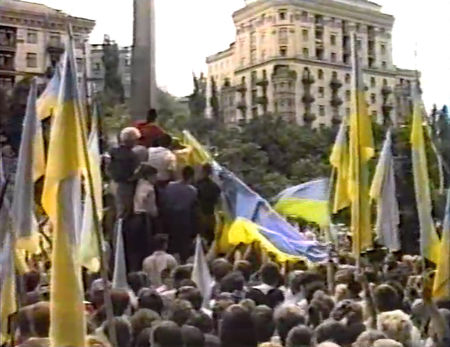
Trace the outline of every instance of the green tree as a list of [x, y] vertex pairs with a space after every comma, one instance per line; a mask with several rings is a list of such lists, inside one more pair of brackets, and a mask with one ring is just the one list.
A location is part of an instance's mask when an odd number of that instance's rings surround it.
[[191, 116], [199, 117], [203, 117], [205, 112], [206, 104], [206, 97], [204, 88], [201, 87], [202, 82], [202, 78], [198, 79], [194, 74], [193, 76], [194, 90], [192, 94], [188, 97], [189, 99], [189, 108]]
[[102, 59], [105, 71], [104, 80], [104, 89], [103, 93], [105, 98], [104, 102], [109, 106], [113, 106], [124, 102], [124, 91], [122, 83], [119, 72], [119, 49], [117, 44], [108, 37], [110, 36], [105, 36], [103, 46], [103, 55]]

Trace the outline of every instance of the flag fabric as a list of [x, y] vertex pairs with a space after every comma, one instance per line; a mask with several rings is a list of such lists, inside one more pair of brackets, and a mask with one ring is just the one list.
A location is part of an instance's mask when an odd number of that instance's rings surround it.
[[84, 124], [80, 117], [76, 71], [73, 49], [73, 40], [69, 39], [64, 57], [64, 64], [61, 79], [61, 87], [53, 118], [49, 144], [48, 155], [42, 199], [42, 205], [52, 224], [53, 230], [53, 243], [50, 291], [50, 331], [49, 335], [52, 347], [63, 346], [81, 347], [85, 345], [85, 318], [83, 300], [83, 291], [78, 253], [77, 234], [80, 227], [79, 205], [81, 200], [81, 175], [86, 166], [86, 161], [83, 146], [86, 142], [83, 138], [84, 132], [82, 128]]
[[357, 258], [363, 250], [369, 248], [372, 244], [372, 234], [370, 216], [369, 183], [369, 174], [368, 165], [369, 161], [374, 155], [374, 150], [372, 128], [371, 120], [369, 116], [365, 97], [363, 77], [359, 59], [357, 55], [356, 39], [354, 36], [353, 64], [354, 68], [353, 85], [354, 83], [353, 102], [353, 107], [350, 119], [350, 148], [349, 171], [349, 195], [351, 203], [351, 230], [353, 237], [353, 253]]
[[330, 222], [329, 209], [329, 180], [325, 178], [322, 178], [285, 189], [276, 198], [275, 210], [282, 215], [295, 218], [301, 218], [307, 221], [316, 223], [320, 226], [328, 226]]
[[394, 170], [394, 164], [392, 152], [392, 142], [391, 129], [389, 129], [386, 135], [386, 139], [379, 159], [373, 179], [370, 194], [371, 199], [377, 201], [377, 208], [376, 233], [378, 237], [378, 241], [392, 251], [399, 251], [401, 247], [399, 236], [399, 231], [398, 227], [400, 222], [399, 212], [399, 208], [396, 196], [396, 190]]
[[326, 247], [315, 241], [309, 241], [291, 225], [272, 209], [268, 202], [255, 193], [232, 173], [216, 164], [215, 167], [221, 171], [218, 174], [221, 180], [223, 196], [224, 195], [226, 219], [231, 221], [231, 224], [227, 230], [225, 235], [230, 245], [237, 245], [241, 243], [250, 244], [257, 241], [266, 251], [273, 254], [279, 262], [284, 262], [290, 260], [306, 259], [315, 262], [319, 262], [327, 259], [328, 255]]
[[45, 89], [39, 97], [37, 101], [37, 114], [39, 119], [43, 120], [53, 115], [57, 106], [61, 83], [61, 73], [59, 64], [57, 64], [53, 75], [51, 79], [47, 85]]
[[432, 207], [430, 191], [430, 186], [425, 146], [422, 110], [419, 96], [415, 95], [413, 111], [412, 131], [410, 140], [411, 144], [413, 171], [417, 210], [419, 215], [421, 250], [422, 256], [436, 263], [439, 261], [439, 238], [436, 232], [432, 216]]
[[185, 130], [183, 132], [182, 143], [186, 148], [185, 150], [180, 152], [182, 159], [183, 164], [193, 166], [201, 165], [213, 162], [213, 158], [208, 152], [197, 140], [189, 131]]
[[99, 144], [98, 123], [97, 115], [94, 108], [94, 113], [92, 119], [92, 127], [88, 143], [88, 151], [93, 189], [92, 193], [86, 171], [84, 183], [86, 193], [83, 213], [80, 246], [80, 260], [82, 265], [92, 272], [98, 272], [100, 268], [100, 251], [98, 247], [98, 238], [95, 228], [93, 198], [95, 199], [96, 211], [98, 222], [102, 221], [103, 215], [102, 183], [101, 166], [101, 157]]
[[336, 175], [335, 190], [333, 202], [332, 212], [337, 213], [342, 209], [350, 206], [350, 200], [348, 192], [349, 166], [349, 152], [347, 136], [347, 122], [343, 119], [338, 132], [332, 151], [330, 158], [330, 163], [335, 169], [337, 174]]
[[116, 240], [115, 249], [114, 270], [113, 274], [112, 287], [116, 289], [128, 289], [129, 287], [127, 281], [127, 272], [126, 265], [125, 252], [123, 238], [123, 219], [118, 219], [116, 226]]
[[203, 307], [208, 307], [210, 298], [211, 296], [213, 279], [210, 272], [203, 249], [201, 237], [198, 235], [196, 239], [196, 246], [195, 250], [194, 263], [192, 275], [192, 281], [195, 282], [203, 297]]
[[40, 127], [40, 122], [37, 117], [36, 112], [36, 79], [32, 79], [27, 104], [18, 159], [17, 171], [16, 171], [14, 191], [11, 209], [13, 227], [13, 231], [17, 239], [16, 243], [16, 247], [32, 253], [37, 253], [39, 246], [38, 225], [34, 211], [34, 181], [33, 172], [35, 156], [35, 147], [34, 149], [35, 139], [39, 134], [37, 129]]
[[447, 193], [447, 200], [444, 220], [443, 231], [441, 240], [440, 244], [440, 248], [439, 259], [437, 263], [437, 267], [434, 281], [433, 294], [434, 298], [441, 298], [446, 299], [450, 298], [450, 256], [449, 258], [450, 250], [450, 188]]
[[[15, 282], [14, 259], [14, 250], [13, 234], [9, 231], [3, 241], [4, 241], [0, 251], [0, 327], [0, 344], [5, 344], [9, 342], [11, 338], [11, 334], [9, 332], [9, 317], [17, 311], [16, 286]], [[5, 228], [4, 224], [1, 228]]]

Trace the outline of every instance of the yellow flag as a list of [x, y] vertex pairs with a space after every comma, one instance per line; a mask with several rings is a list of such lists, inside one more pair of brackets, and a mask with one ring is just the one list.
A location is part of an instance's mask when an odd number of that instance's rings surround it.
[[448, 190], [447, 196], [447, 200], [444, 223], [442, 237], [440, 244], [440, 253], [439, 259], [437, 263], [437, 269], [434, 281], [433, 296], [436, 298], [443, 298], [447, 299], [450, 298], [450, 256], [449, 258], [450, 250], [450, 190]]
[[51, 316], [50, 327], [50, 339], [52, 347], [68, 346], [77, 347], [83, 347], [85, 336], [85, 318], [83, 302], [83, 292], [77, 244], [77, 234], [80, 228], [79, 213], [81, 175], [86, 166], [83, 145], [87, 142], [83, 140], [83, 123], [80, 117], [80, 111], [77, 86], [76, 71], [73, 50], [73, 44], [70, 40], [66, 46], [60, 91], [52, 125], [48, 152], [48, 156], [42, 200], [43, 207], [49, 217], [53, 227], [53, 242], [50, 297]]
[[371, 119], [369, 118], [365, 96], [363, 78], [359, 60], [357, 56], [357, 52], [356, 45], [354, 45], [353, 59], [354, 73], [354, 79], [353, 108], [350, 120], [350, 144], [349, 177], [349, 194], [351, 202], [351, 229], [353, 236], [353, 253], [357, 258], [363, 250], [369, 248], [372, 244], [372, 234], [370, 216], [369, 179], [368, 162], [374, 155], [374, 149]]
[[350, 199], [348, 194], [349, 162], [349, 151], [347, 139], [347, 123], [343, 120], [336, 138], [335, 144], [334, 144], [330, 158], [331, 165], [336, 169], [337, 175], [335, 185], [335, 190], [333, 207], [332, 212], [336, 213], [342, 209], [350, 205]]
[[413, 121], [412, 125], [411, 142], [412, 158], [414, 179], [416, 202], [419, 219], [421, 234], [421, 252], [424, 257], [436, 263], [439, 261], [439, 238], [436, 232], [431, 212], [432, 208], [431, 198], [429, 184], [429, 180], [423, 128], [423, 121], [421, 103], [417, 94], [414, 101]]
[[9, 342], [12, 336], [8, 333], [9, 321], [9, 317], [17, 311], [16, 290], [15, 280], [14, 261], [12, 240], [13, 236], [8, 231], [8, 234], [4, 243], [2, 251], [7, 257], [2, 265], [2, 269], [0, 279], [0, 344], [4, 344]]

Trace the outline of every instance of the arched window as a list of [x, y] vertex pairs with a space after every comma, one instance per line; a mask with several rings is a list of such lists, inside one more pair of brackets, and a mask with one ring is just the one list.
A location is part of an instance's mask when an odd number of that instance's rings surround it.
[[323, 79], [323, 76], [324, 74], [322, 69], [319, 69], [318, 72], [318, 79], [321, 80]]

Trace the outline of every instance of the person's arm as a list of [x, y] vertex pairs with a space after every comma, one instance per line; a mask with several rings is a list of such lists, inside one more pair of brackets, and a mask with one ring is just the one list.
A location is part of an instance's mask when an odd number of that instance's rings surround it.
[[370, 324], [372, 329], [376, 329], [377, 317], [377, 312], [375, 304], [372, 293], [372, 288], [371, 288], [366, 276], [364, 273], [357, 273], [356, 276], [356, 280], [361, 283], [361, 284], [363, 288], [364, 298], [366, 305], [370, 317]]

